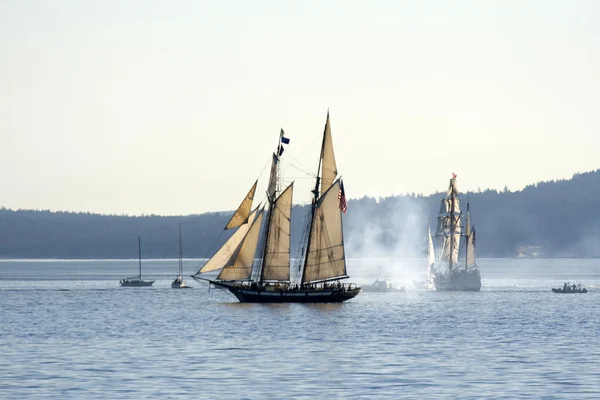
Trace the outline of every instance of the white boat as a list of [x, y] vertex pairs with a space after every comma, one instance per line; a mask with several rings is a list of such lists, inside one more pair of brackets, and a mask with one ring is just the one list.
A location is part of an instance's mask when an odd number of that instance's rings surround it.
[[138, 244], [139, 266], [139, 275], [135, 277], [127, 277], [120, 280], [120, 286], [125, 287], [139, 287], [152, 286], [155, 281], [144, 281], [142, 278], [142, 272], [141, 249], [141, 240], [138, 235]]
[[416, 288], [419, 289], [424, 289], [431, 290], [436, 288], [434, 282], [436, 266], [435, 263], [435, 255], [433, 242], [431, 232], [428, 226], [428, 252], [426, 270], [426, 277], [424, 281], [413, 281]]
[[179, 289], [192, 288], [192, 287], [187, 285], [187, 284], [183, 279], [183, 266], [182, 243], [182, 228], [180, 223], [179, 228], [179, 255], [178, 272], [178, 276], [172, 281], [171, 287], [175, 289]]

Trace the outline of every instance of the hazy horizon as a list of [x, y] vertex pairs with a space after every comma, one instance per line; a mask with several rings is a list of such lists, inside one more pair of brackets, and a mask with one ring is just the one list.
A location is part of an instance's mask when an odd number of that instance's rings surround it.
[[107, 1], [98, 3], [36, 1], [6, 1], [0, 4], [0, 75], [0, 162], [1, 206], [11, 208], [127, 215], [185, 215], [234, 210], [257, 177], [266, 169], [282, 127], [291, 141], [284, 154], [286, 179], [295, 181], [295, 203], [308, 202], [326, 113], [330, 110], [336, 159], [349, 198], [393, 196], [415, 192], [426, 195], [445, 190], [452, 172], [457, 173], [460, 191], [510, 188], [512, 192], [537, 182], [568, 178], [600, 167], [596, 159], [600, 122], [594, 114], [600, 99], [598, 72], [600, 65], [600, 3], [593, 1], [432, 1], [333, 1], [279, 2]]

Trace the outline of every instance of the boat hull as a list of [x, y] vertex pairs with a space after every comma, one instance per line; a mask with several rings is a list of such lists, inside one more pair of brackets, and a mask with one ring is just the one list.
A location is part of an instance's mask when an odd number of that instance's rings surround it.
[[449, 275], [445, 274], [437, 275], [434, 279], [435, 289], [438, 291], [469, 291], [476, 292], [481, 290], [481, 278], [478, 271], [474, 272], [470, 271], [468, 272], [461, 271], [461, 272]]
[[155, 281], [132, 281], [128, 282], [120, 282], [120, 286], [123, 287], [145, 287], [152, 286], [154, 282]]
[[588, 292], [586, 288], [573, 290], [564, 291], [563, 289], [552, 288], [552, 292], [557, 293], [563, 293], [567, 294], [572, 293], [586, 293]]
[[361, 288], [343, 289], [320, 289], [301, 290], [277, 289], [273, 290], [249, 288], [249, 287], [234, 286], [217, 282], [212, 282], [214, 285], [226, 288], [237, 297], [240, 302], [247, 303], [340, 303], [352, 299], [361, 292]]

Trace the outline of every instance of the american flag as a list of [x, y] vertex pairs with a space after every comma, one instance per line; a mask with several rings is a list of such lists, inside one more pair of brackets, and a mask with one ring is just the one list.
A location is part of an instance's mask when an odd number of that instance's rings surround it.
[[347, 208], [346, 198], [345, 193], [344, 186], [342, 181], [340, 181], [340, 189], [338, 193], [339, 205], [340, 210], [345, 214], [346, 214]]
[[452, 173], [452, 179], [456, 179], [457, 175], [454, 173]]
[[475, 248], [476, 240], [475, 231], [474, 227], [471, 234], [472, 236], [472, 243]]

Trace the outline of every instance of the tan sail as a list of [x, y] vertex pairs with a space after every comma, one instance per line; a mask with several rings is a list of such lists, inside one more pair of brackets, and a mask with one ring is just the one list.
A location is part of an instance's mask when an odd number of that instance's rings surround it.
[[465, 232], [464, 232], [466, 236], [470, 236], [471, 232], [471, 221], [470, 212], [468, 204], [467, 205], [466, 219], [465, 226]]
[[334, 153], [331, 132], [329, 114], [328, 112], [324, 133], [322, 152], [322, 163], [321, 194], [325, 193], [332, 185], [337, 175], [337, 168]]
[[196, 274], [211, 272], [223, 268], [233, 262], [233, 258], [237, 253], [250, 228], [251, 223], [255, 220], [257, 213], [255, 210], [249, 217], [249, 223], [243, 224], [204, 265], [199, 270]]
[[261, 209], [256, 218], [252, 223], [248, 232], [243, 241], [243, 243], [235, 256], [235, 261], [230, 265], [226, 265], [222, 270], [217, 279], [224, 280], [246, 280], [250, 278], [252, 271], [252, 267], [259, 239], [260, 230], [264, 209]]
[[258, 180], [256, 181], [232, 217], [228, 223], [225, 228], [226, 230], [233, 228], [238, 227], [248, 222], [248, 219], [250, 215], [253, 200]]
[[270, 223], [267, 239], [268, 240], [264, 257], [264, 262], [262, 272], [262, 280], [290, 280], [290, 230], [293, 190], [293, 182], [283, 192], [274, 203], [273, 207], [270, 212], [272, 213]]
[[340, 189], [339, 179], [323, 195], [318, 202], [313, 219], [308, 252], [306, 259], [304, 275], [304, 282], [322, 281], [338, 277], [342, 277], [346, 276], [346, 269], [343, 238], [341, 210], [339, 208], [338, 194]]

